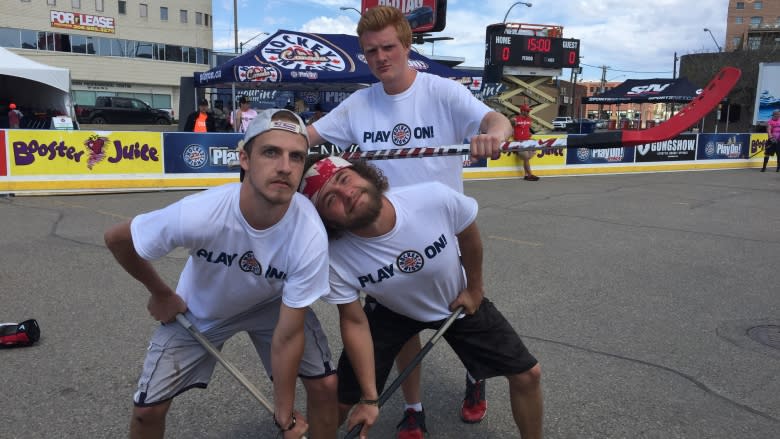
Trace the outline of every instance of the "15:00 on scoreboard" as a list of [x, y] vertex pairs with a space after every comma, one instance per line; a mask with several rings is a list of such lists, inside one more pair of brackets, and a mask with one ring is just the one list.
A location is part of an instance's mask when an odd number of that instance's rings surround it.
[[552, 68], [564, 68], [579, 67], [579, 56], [580, 40], [574, 39], [525, 35], [518, 35], [494, 34], [489, 42], [492, 64], [508, 66], [522, 66]]

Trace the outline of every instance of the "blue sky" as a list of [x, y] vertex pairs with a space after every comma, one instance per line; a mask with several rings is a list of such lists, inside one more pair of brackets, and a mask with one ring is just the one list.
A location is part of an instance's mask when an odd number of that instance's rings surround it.
[[[718, 51], [715, 42], [703, 28], [709, 28], [720, 46], [724, 47], [728, 0], [531, 0], [532, 8], [519, 4], [512, 8], [506, 21], [563, 26], [564, 37], [580, 39], [583, 71], [582, 79], [599, 80], [602, 74], [601, 66], [607, 65], [607, 79], [617, 81], [646, 78], [671, 78], [674, 65], [674, 52], [680, 55]], [[279, 29], [309, 32], [354, 34], [359, 15], [353, 10], [339, 10], [342, 6], [360, 9], [360, 0], [238, 0], [239, 41], [244, 42], [263, 32], [273, 33]], [[434, 36], [454, 37], [453, 41], [441, 41], [413, 46], [421, 53], [465, 58], [464, 66], [482, 66], [484, 57], [485, 28], [488, 24], [500, 22], [514, 1], [506, 0], [448, 0], [446, 28]], [[213, 0], [215, 50], [234, 51], [233, 0]], [[249, 47], [261, 41], [264, 36], [258, 36], [249, 43]], [[570, 70], [563, 70], [563, 79], [569, 79]]]

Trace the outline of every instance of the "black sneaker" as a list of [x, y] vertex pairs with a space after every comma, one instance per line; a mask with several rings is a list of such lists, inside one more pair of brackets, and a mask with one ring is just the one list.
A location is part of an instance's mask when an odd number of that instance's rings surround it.
[[397, 439], [422, 439], [426, 436], [427, 432], [425, 425], [425, 418], [424, 411], [418, 412], [411, 408], [406, 410], [406, 411], [402, 420], [397, 425]]

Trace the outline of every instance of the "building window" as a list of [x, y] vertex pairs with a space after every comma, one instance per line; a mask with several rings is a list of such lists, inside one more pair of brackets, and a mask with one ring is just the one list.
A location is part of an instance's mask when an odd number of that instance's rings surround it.
[[168, 8], [166, 7], [160, 7], [160, 20], [163, 21], [168, 21]]
[[140, 3], [139, 6], [139, 16], [142, 18], [147, 18], [148, 16], [148, 5], [143, 3]]
[[118, 13], [123, 15], [126, 14], [126, 1], [120, 0], [118, 2]]
[[775, 23], [775, 27], [780, 27], [780, 17], [779, 15], [776, 19]]
[[731, 46], [735, 49], [739, 49], [741, 44], [741, 37], [733, 37], [732, 40]]
[[96, 11], [100, 12], [104, 11], [104, 0], [95, 0], [95, 7]]
[[753, 6], [755, 10], [759, 10], [763, 9], [763, 2], [761, 1], [755, 1], [753, 4]]
[[737, 2], [735, 6], [735, 8], [739, 10], [740, 9], [744, 9], [744, 2]]
[[762, 17], [760, 16], [754, 16], [752, 17], [751, 18], [751, 23], [750, 21], [751, 26], [759, 26], [762, 22]]
[[183, 23], [187, 23], [188, 21], [188, 11], [186, 10], [180, 10], [180, 22]]
[[[207, 28], [208, 27], [210, 26], [209, 17], [210, 19], [209, 14], [204, 14], [204, 24]], [[780, 16], [778, 19], [780, 20]]]
[[203, 23], [203, 14], [200, 12], [196, 12], [195, 15], [195, 21], [196, 25], [202, 25]]
[[51, 6], [56, 6], [56, 0], [47, 0], [47, 4]]
[[743, 17], [739, 16], [735, 17], [735, 24], [743, 24]]
[[74, 9], [80, 9], [81, 7], [81, 0], [71, 0], [73, 10]]
[[760, 36], [758, 37], [750, 37], [748, 38], [747, 47], [748, 50], [755, 50], [759, 49], [761, 41], [761, 37]]

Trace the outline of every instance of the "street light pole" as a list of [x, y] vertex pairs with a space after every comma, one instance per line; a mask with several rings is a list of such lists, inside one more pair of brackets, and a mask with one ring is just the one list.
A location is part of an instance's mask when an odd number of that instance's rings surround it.
[[360, 15], [362, 16], [362, 13], [357, 9], [353, 7], [340, 7], [339, 9], [343, 11], [348, 10], [352, 10], [356, 12]]
[[260, 32], [252, 37], [248, 40], [244, 42], [241, 42], [239, 46], [240, 50], [239, 54], [240, 53], [243, 53], [243, 46], [258, 37], [262, 35], [270, 35], [266, 32]]
[[503, 23], [506, 23], [507, 18], [509, 13], [512, 9], [515, 6], [521, 4], [531, 8], [532, 4], [533, 3], [527, 2], [516, 2], [512, 4], [507, 11], [503, 20]]
[[238, 26], [237, 7], [237, 0], [233, 0], [234, 30], [234, 49], [235, 53], [239, 54]]
[[721, 47], [718, 43], [711, 31], [707, 28], [703, 28], [704, 31], [709, 33], [713, 41], [718, 49], [718, 52], [722, 52], [722, 48]]

